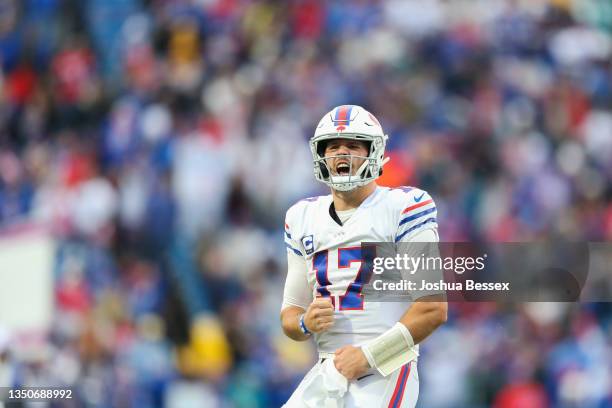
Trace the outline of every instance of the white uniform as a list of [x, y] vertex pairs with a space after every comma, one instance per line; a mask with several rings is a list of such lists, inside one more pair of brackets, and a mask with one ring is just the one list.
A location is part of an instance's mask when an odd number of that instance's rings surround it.
[[[329, 330], [314, 335], [321, 360], [309, 373], [288, 402], [287, 406], [308, 406], [300, 402], [308, 398], [304, 394], [306, 381], [320, 369], [322, 359], [327, 358], [339, 348], [346, 345], [361, 346], [391, 328], [407, 310], [411, 303], [404, 302], [369, 302], [361, 292], [363, 284], [369, 281], [368, 271], [362, 270], [361, 253], [361, 242], [408, 242], [417, 237], [421, 240], [437, 241], [436, 207], [429, 194], [422, 190], [410, 187], [395, 188], [377, 187], [374, 193], [366, 199], [342, 226], [330, 216], [331, 195], [311, 198], [300, 201], [288, 210], [285, 222], [285, 241], [288, 249], [289, 269], [282, 308], [292, 305], [306, 309], [315, 296], [330, 296], [334, 304], [334, 324]], [[415, 361], [387, 377], [383, 377], [374, 370], [370, 370], [367, 377], [349, 383], [348, 392], [344, 398], [345, 406], [377, 406], [410, 407], [415, 405], [418, 392], [418, 379]]]

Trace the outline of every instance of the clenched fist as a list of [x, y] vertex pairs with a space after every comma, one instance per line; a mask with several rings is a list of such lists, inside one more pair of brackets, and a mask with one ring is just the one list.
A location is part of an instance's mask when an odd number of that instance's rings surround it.
[[353, 380], [365, 374], [370, 367], [368, 361], [360, 347], [344, 346], [335, 351], [334, 364], [336, 368], [343, 376], [349, 380]]
[[318, 297], [310, 304], [304, 316], [304, 323], [310, 332], [317, 333], [327, 330], [333, 325], [333, 318], [334, 308], [330, 298], [328, 297]]

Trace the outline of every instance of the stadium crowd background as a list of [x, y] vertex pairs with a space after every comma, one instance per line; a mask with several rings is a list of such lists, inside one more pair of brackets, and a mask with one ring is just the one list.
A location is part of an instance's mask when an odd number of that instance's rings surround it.
[[[307, 141], [321, 115], [340, 103], [361, 104], [377, 116], [390, 136], [383, 185], [416, 185], [429, 191], [438, 203], [441, 240], [530, 241], [554, 236], [570, 240], [611, 241], [612, 233], [612, 3], [607, 0], [429, 0], [281, 1], [221, 0], [0, 0], [0, 222], [5, 230], [26, 223], [44, 224], [58, 241], [54, 273], [56, 310], [48, 332], [23, 336], [0, 329], [0, 385], [69, 384], [86, 406], [209, 406], [264, 407], [282, 404], [315, 358], [312, 344], [297, 344], [284, 337], [277, 322], [286, 266], [282, 230], [284, 211], [297, 199], [327, 192], [314, 181]], [[612, 307], [605, 303], [581, 304], [544, 303], [508, 308], [486, 303], [451, 304], [449, 321], [424, 344], [420, 365], [421, 407], [612, 407]]]

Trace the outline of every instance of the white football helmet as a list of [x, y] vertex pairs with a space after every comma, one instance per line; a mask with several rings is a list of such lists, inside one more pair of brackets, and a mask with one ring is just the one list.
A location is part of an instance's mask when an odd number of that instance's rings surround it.
[[[323, 116], [318, 125], [313, 136], [310, 140], [310, 146], [313, 157], [315, 178], [338, 191], [349, 191], [360, 186], [365, 185], [379, 177], [382, 173], [382, 167], [390, 159], [384, 157], [386, 142], [388, 138], [377, 119], [370, 113], [362, 107], [354, 105], [343, 105], [335, 108]], [[369, 146], [369, 155], [365, 157], [351, 156], [350, 167], [346, 175], [335, 174], [329, 166], [327, 160], [338, 156], [324, 156], [326, 142], [332, 139], [350, 139], [366, 142]], [[365, 159], [364, 163], [353, 173], [353, 158], [361, 158]]]

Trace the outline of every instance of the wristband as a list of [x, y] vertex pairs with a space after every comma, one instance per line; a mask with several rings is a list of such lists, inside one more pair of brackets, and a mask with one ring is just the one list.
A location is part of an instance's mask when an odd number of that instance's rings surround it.
[[304, 320], [305, 316], [305, 314], [302, 314], [299, 319], [299, 327], [303, 334], [307, 335], [311, 335], [312, 334], [308, 329], [305, 324]]
[[362, 350], [370, 366], [377, 369], [383, 376], [387, 376], [401, 367], [418, 357], [418, 353], [415, 348], [413, 339], [409, 331], [403, 324], [398, 322], [390, 329], [366, 345], [362, 346]]

